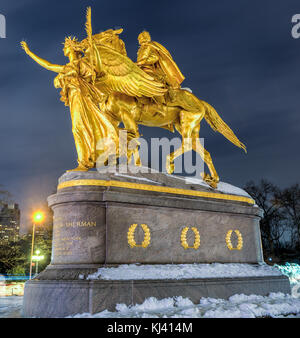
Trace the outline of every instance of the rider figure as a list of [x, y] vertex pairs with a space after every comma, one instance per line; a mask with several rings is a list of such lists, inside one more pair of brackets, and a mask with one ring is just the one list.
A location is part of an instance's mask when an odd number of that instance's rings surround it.
[[181, 84], [185, 78], [184, 77], [170, 54], [167, 49], [157, 42], [151, 40], [150, 34], [146, 31], [139, 34], [138, 39], [140, 46], [138, 51], [137, 64], [139, 66], [146, 72], [150, 75], [154, 77], [156, 81], [165, 83], [167, 87], [171, 87], [173, 89], [179, 89]]

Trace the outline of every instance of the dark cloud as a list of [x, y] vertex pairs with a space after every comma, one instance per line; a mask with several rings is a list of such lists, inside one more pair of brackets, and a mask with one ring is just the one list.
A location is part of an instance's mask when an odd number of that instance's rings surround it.
[[[84, 38], [85, 8], [92, 4], [94, 32], [98, 32], [109, 28], [124, 27], [123, 37], [130, 57], [135, 59], [137, 48], [137, 34], [144, 29], [149, 30], [154, 40], [159, 41], [169, 49], [186, 77], [184, 85], [191, 88], [198, 97], [211, 103], [247, 146], [248, 154], [244, 154], [221, 136], [213, 132], [203, 123], [201, 134], [223, 180], [242, 186], [249, 180], [267, 177], [282, 187], [299, 181], [299, 158], [298, 153], [300, 120], [299, 113], [299, 91], [300, 75], [299, 62], [300, 40], [294, 40], [291, 36], [291, 17], [299, 11], [299, 1], [250, 1], [246, 0], [212, 1], [122, 1], [77, 1], [65, 0], [41, 1], [35, 0], [13, 1], [1, 0], [0, 13], [5, 14], [7, 21], [7, 39], [0, 39], [0, 162], [0, 180], [22, 206], [23, 214], [34, 204], [44, 203], [45, 199], [54, 190], [58, 177], [66, 170], [76, 165], [76, 157], [71, 130], [69, 111], [59, 100], [59, 93], [53, 86], [54, 74], [42, 69], [25, 55], [18, 44], [24, 38], [33, 51], [52, 62], [62, 64], [66, 62], [62, 52], [62, 43], [66, 35], [73, 35]], [[166, 131], [141, 127], [144, 137], [172, 136]]]

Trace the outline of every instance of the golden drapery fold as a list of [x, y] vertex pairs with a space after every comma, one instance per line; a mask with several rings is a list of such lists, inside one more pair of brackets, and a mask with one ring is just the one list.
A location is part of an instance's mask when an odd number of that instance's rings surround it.
[[174, 88], [178, 88], [184, 80], [185, 78], [184, 76], [179, 69], [177, 65], [173, 59], [171, 55], [166, 48], [159, 43], [155, 41], [151, 41], [151, 42], [144, 44], [150, 46], [154, 48], [158, 52], [160, 56], [159, 61], [160, 66], [167, 78], [167, 82], [169, 82]]
[[[66, 73], [60, 73], [55, 80], [55, 86], [62, 88], [61, 95], [61, 99], [70, 109], [72, 124], [72, 131], [78, 156], [78, 161], [79, 165], [88, 168], [94, 167], [98, 157], [106, 151], [105, 146], [105, 140], [113, 140], [114, 144], [118, 144], [118, 133], [116, 128], [103, 112], [100, 111], [99, 104], [103, 99], [103, 95], [89, 82], [90, 76], [88, 67], [83, 61], [79, 60], [75, 65], [67, 65]], [[97, 149], [97, 145], [100, 140], [104, 146], [102, 149]]]

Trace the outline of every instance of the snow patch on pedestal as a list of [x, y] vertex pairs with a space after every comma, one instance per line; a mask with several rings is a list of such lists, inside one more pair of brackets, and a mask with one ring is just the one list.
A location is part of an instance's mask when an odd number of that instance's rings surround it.
[[[220, 192], [233, 195], [245, 196], [246, 197], [252, 198], [246, 191], [238, 187], [232, 185], [228, 183], [223, 182], [219, 182], [218, 185], [217, 191]], [[185, 177], [185, 182], [188, 184], [192, 184], [201, 185], [207, 187], [209, 187], [210, 186], [201, 179], [190, 177]]]
[[106, 268], [99, 268], [98, 271], [87, 276], [88, 280], [102, 279], [107, 280], [134, 280], [157, 279], [182, 279], [205, 278], [222, 278], [245, 277], [272, 276], [279, 276], [283, 274], [276, 268], [263, 264], [258, 265], [250, 264], [231, 263], [223, 264], [219, 263], [205, 264], [198, 264], [174, 264], [154, 265], [122, 264], [115, 268], [114, 267]]
[[158, 182], [142, 177], [138, 177], [129, 175], [127, 175], [120, 173], [115, 173], [114, 175], [116, 176], [132, 179], [134, 180], [147, 182], [153, 184], [158, 184]]

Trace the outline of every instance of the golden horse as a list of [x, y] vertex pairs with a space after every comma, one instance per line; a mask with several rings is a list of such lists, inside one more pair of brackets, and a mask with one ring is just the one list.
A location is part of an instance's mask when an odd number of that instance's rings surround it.
[[[174, 170], [174, 160], [185, 152], [193, 150], [199, 154], [209, 169], [210, 174], [203, 173], [202, 177], [211, 187], [216, 188], [219, 181], [219, 177], [213, 164], [210, 154], [202, 145], [199, 139], [200, 125], [203, 117], [214, 131], [218, 131], [222, 134], [235, 145], [247, 151], [245, 145], [241, 143], [230, 128], [221, 118], [213, 107], [209, 104], [199, 99], [188, 90], [179, 89], [171, 91], [172, 100], [167, 100], [166, 104], [156, 103], [149, 99], [140, 100], [124, 94], [115, 93], [109, 95], [105, 104], [101, 106], [102, 111], [120, 123], [123, 122], [125, 128], [129, 134], [139, 137], [138, 124], [153, 127], [160, 127], [172, 131], [175, 127], [182, 137], [182, 146], [167, 156], [166, 166], [167, 172], [171, 174]], [[139, 157], [134, 157], [136, 166], [140, 164]], [[131, 159], [132, 150], [127, 158]]]

